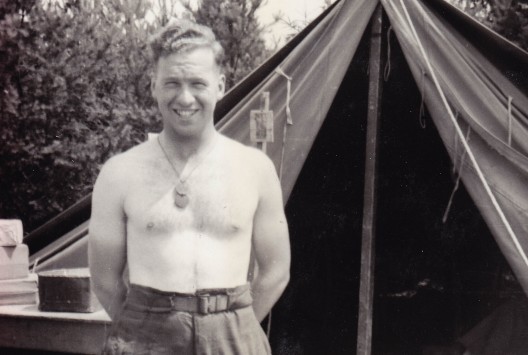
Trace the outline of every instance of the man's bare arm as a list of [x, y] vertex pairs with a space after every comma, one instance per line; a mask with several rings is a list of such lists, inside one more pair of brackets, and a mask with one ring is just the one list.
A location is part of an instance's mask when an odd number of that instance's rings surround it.
[[123, 278], [123, 271], [126, 264], [126, 229], [125, 214], [123, 208], [123, 187], [118, 178], [119, 170], [115, 163], [111, 161], [103, 167], [94, 187], [92, 198], [92, 211], [89, 229], [89, 240], [88, 253], [92, 284], [95, 293], [102, 305], [112, 319], [120, 309], [126, 295], [126, 288]]
[[284, 212], [281, 187], [273, 164], [266, 156], [264, 164], [264, 172], [260, 177], [260, 197], [254, 221], [253, 236], [253, 247], [258, 268], [257, 274], [251, 285], [254, 302], [253, 307], [258, 320], [262, 321], [282, 294], [289, 281], [290, 273], [290, 248], [288, 228]]

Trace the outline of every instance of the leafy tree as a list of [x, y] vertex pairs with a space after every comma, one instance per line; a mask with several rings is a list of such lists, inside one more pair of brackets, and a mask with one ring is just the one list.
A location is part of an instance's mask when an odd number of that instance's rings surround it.
[[225, 50], [225, 59], [224, 66], [226, 73], [226, 83], [228, 88], [246, 76], [251, 70], [255, 68], [267, 58], [270, 53], [267, 49], [262, 36], [264, 29], [259, 23], [256, 17], [255, 12], [263, 5], [263, 0], [202, 0], [199, 7], [193, 11], [188, 1], [184, 5], [192, 11], [197, 22], [211, 27]]
[[0, 148], [0, 214], [3, 218], [16, 217], [23, 219], [29, 230], [75, 202], [90, 191], [101, 164], [111, 155], [143, 140], [147, 129], [158, 125], [149, 92], [147, 49], [145, 43], [149, 23], [139, 21], [142, 14], [141, 1], [132, 3], [121, 0], [92, 2], [71, 0], [62, 2], [37, 2], [28, 8], [12, 7], [0, 22], [0, 50], [2, 54], [1, 80], [3, 94], [0, 103], [1, 126], [0, 137], [4, 143]]
[[494, 22], [493, 29], [526, 50], [528, 50], [528, 0], [492, 0], [492, 11]]
[[447, 0], [457, 6], [512, 42], [528, 51], [528, 0]]
[[[175, 0], [51, 0], [47, 1], [25, 0], [0, 0], [0, 121], [0, 218], [21, 218], [28, 232], [77, 201], [90, 192], [101, 165], [111, 156], [145, 140], [147, 132], [160, 130], [161, 124], [150, 94], [150, 61], [146, 39], [158, 26], [165, 23], [178, 12]], [[200, 7], [193, 12], [197, 20], [214, 28], [226, 51], [226, 62], [228, 85], [232, 85], [260, 63], [267, 54], [263, 40], [259, 38], [262, 30], [254, 15], [263, 0], [233, 1], [203, 0]]]

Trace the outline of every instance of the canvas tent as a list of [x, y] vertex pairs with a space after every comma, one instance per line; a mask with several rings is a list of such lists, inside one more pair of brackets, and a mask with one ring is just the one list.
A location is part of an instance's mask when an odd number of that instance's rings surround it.
[[[439, 271], [434, 265], [448, 265], [486, 272], [505, 258], [525, 293], [528, 287], [528, 143], [528, 55], [441, 0], [403, 1], [342, 0], [336, 3], [288, 45], [228, 93], [217, 109], [219, 131], [249, 145], [249, 111], [260, 108], [261, 92], [270, 92], [270, 108], [274, 113], [274, 141], [266, 147], [280, 174], [292, 238], [292, 282], [273, 313], [271, 340], [276, 353], [349, 353], [356, 348], [357, 318], [362, 306], [373, 311], [368, 302], [374, 302], [374, 314], [364, 318], [373, 322], [372, 344], [375, 353], [389, 353], [382, 339], [398, 350], [411, 353], [421, 345], [452, 340], [469, 328], [470, 321], [456, 329], [431, 308], [443, 309], [445, 300], [437, 297], [448, 294], [465, 305], [482, 298], [444, 292], [454, 280], [463, 284], [450, 289], [465, 289], [461, 270]], [[38, 269], [86, 265], [86, 237], [90, 198], [27, 238], [33, 249], [32, 261], [40, 258]], [[362, 234], [377, 242], [369, 248], [373, 267], [366, 272], [371, 276], [374, 296], [358, 307]], [[397, 321], [412, 316], [425, 322], [411, 324], [405, 333]], [[422, 307], [417, 305], [423, 292], [412, 288], [419, 280], [418, 287], [432, 295]], [[374, 121], [380, 124], [374, 135], [366, 135]], [[445, 224], [441, 220], [450, 200], [452, 204]], [[449, 198], [460, 176], [463, 186]], [[454, 314], [465, 316], [464, 310], [446, 307]], [[363, 194], [367, 184], [377, 183], [376, 188]], [[485, 257], [470, 262], [479, 251]], [[49, 235], [65, 235], [51, 242]], [[388, 80], [376, 81], [376, 72]], [[374, 11], [380, 3], [384, 13]], [[377, 167], [374, 181], [370, 169]], [[491, 251], [498, 246], [503, 254]]]

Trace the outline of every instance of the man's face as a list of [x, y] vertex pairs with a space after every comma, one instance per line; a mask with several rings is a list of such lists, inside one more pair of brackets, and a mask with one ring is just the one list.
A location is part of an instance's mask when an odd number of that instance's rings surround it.
[[196, 48], [184, 53], [177, 53], [162, 57], [158, 61], [152, 85], [152, 95], [157, 102], [164, 121], [164, 127], [171, 130], [177, 135], [190, 138], [199, 136], [208, 128], [213, 126], [213, 115], [216, 102], [223, 96], [225, 87], [225, 77], [220, 72], [215, 62], [213, 53], [210, 48]]

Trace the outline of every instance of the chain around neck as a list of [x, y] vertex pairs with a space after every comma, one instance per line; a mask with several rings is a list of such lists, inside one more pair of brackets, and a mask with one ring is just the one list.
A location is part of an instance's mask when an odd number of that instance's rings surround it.
[[[166, 159], [173, 170], [180, 183], [183, 184], [189, 179], [192, 174], [205, 160], [211, 152], [216, 145], [216, 141], [220, 138], [217, 137], [213, 138], [213, 142], [211, 142], [211, 147], [204, 153], [202, 157], [192, 168], [186, 177], [182, 177], [171, 160], [166, 150], [161, 142], [160, 135], [157, 136], [157, 141]], [[182, 171], [183, 172], [185, 168], [185, 165]]]

